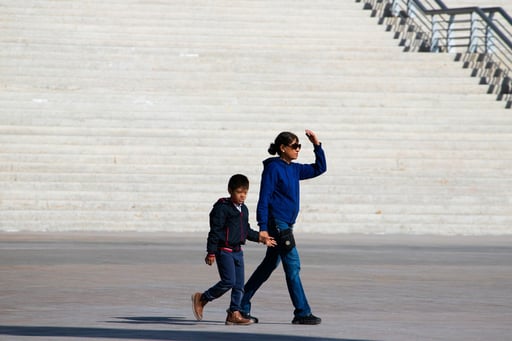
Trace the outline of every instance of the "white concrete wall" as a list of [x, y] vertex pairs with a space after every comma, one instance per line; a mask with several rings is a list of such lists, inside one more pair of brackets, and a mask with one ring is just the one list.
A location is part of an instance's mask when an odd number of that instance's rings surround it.
[[[86, 2], [40, 1], [22, 0], [3, 4], [0, 19], [0, 231], [73, 231], [77, 230], [144, 231], [208, 231], [208, 212], [216, 198], [226, 195], [226, 182], [231, 174], [241, 172], [250, 176], [251, 186], [248, 202], [254, 223], [261, 165], [269, 143], [283, 129], [301, 134], [306, 127], [318, 131], [328, 156], [328, 173], [302, 184], [302, 212], [296, 227], [308, 232], [360, 233], [512, 234], [512, 115], [449, 55], [404, 53], [390, 34], [355, 1], [184, 1], [160, 2], [91, 0]], [[312, 162], [312, 148], [306, 144], [298, 161]]]

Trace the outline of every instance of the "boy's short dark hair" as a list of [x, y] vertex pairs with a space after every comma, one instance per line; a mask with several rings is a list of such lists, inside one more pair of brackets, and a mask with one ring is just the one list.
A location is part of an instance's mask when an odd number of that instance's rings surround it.
[[241, 174], [234, 174], [229, 180], [228, 185], [228, 189], [231, 191], [241, 187], [244, 188], [249, 188], [249, 181], [247, 177], [245, 175]]

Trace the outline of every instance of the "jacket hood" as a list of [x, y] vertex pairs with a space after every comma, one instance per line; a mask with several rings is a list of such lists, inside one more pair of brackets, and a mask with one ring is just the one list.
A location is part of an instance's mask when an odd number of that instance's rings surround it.
[[215, 204], [220, 205], [233, 205], [233, 203], [230, 197], [221, 197], [223, 198], [219, 198]]
[[263, 165], [266, 166], [271, 163], [274, 162], [278, 161], [281, 159], [278, 157], [270, 157], [268, 158], [263, 161]]

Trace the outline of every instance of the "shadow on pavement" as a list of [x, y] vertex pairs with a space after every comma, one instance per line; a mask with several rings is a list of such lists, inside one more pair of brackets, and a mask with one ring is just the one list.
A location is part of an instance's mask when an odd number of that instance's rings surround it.
[[[119, 320], [113, 321], [105, 321], [109, 323], [130, 324], [159, 324], [182, 325], [195, 325], [199, 323], [204, 323], [215, 322], [213, 321], [203, 321], [199, 322], [195, 320], [190, 320], [183, 317], [172, 317], [150, 316], [145, 316], [141, 317], [114, 317]], [[218, 325], [218, 322], [214, 323]]]
[[227, 332], [168, 330], [119, 329], [112, 328], [82, 327], [63, 327], [41, 326], [0, 326], [0, 335], [42, 337], [62, 337], [97, 338], [127, 339], [162, 340], [190, 341], [195, 340], [213, 340], [224, 341], [227, 339], [238, 339], [246, 341], [277, 340], [322, 341], [371, 341], [365, 340], [325, 338], [303, 336], [289, 335], [267, 334], [259, 334]]
[[[224, 325], [224, 320], [220, 321], [210, 320], [203, 320], [199, 321], [186, 319], [182, 317], [169, 317], [150, 316], [146, 317], [115, 317], [118, 321], [105, 321], [109, 323], [130, 324], [162, 324], [185, 325], [195, 325], [199, 324], [204, 325], [217, 325], [221, 324]], [[288, 325], [291, 323], [261, 322], [260, 321], [259, 325], [271, 325]]]

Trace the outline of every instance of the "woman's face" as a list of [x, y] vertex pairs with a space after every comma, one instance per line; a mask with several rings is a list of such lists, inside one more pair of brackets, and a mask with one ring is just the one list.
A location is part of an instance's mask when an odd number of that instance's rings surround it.
[[289, 163], [293, 160], [297, 159], [301, 148], [301, 144], [298, 143], [298, 140], [293, 140], [293, 142], [288, 145], [281, 145], [281, 152], [282, 150], [281, 157], [282, 159]]

